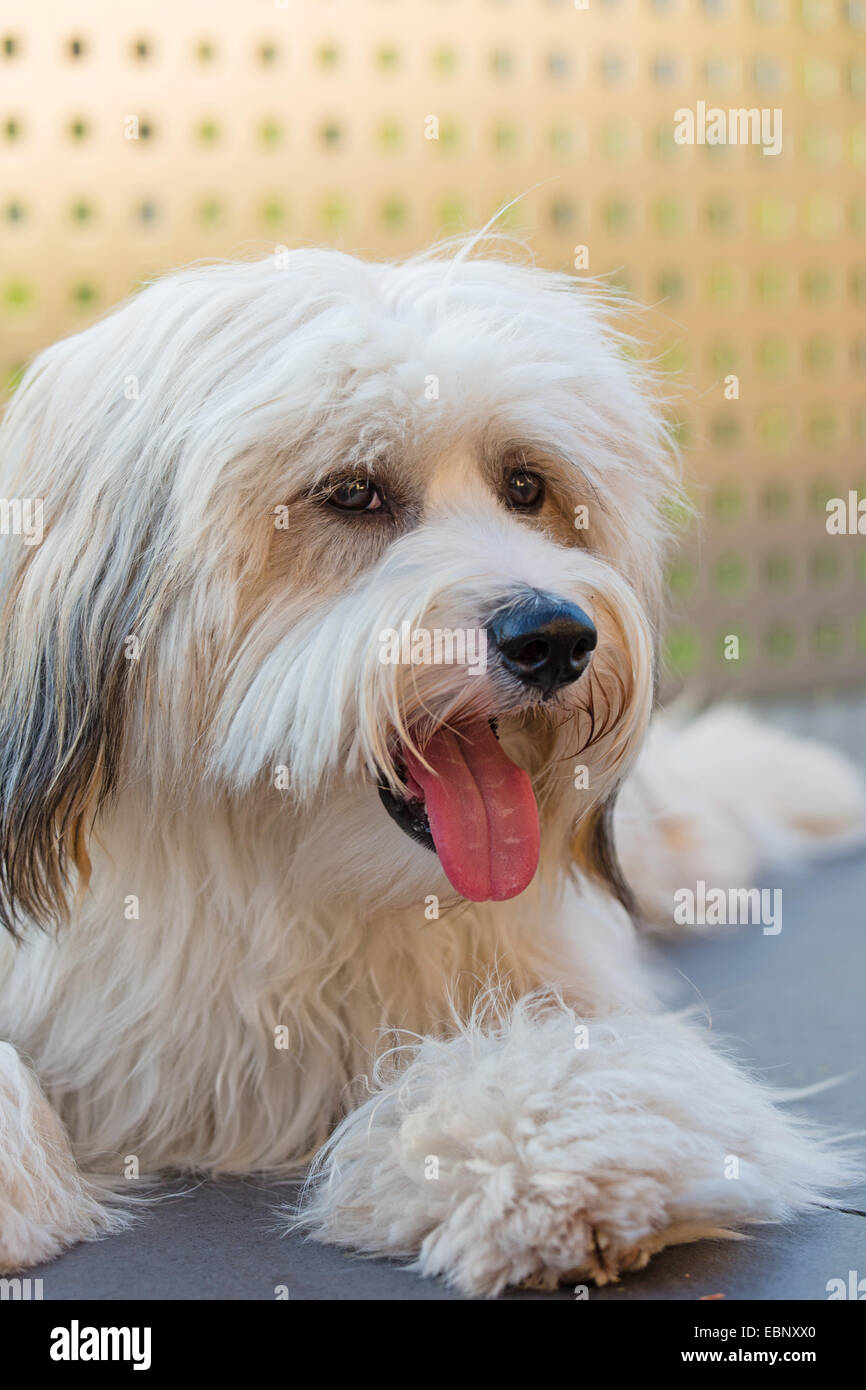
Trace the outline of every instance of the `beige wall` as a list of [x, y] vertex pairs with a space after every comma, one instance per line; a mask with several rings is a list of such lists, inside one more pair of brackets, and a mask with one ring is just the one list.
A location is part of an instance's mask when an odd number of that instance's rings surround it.
[[[866, 482], [866, 1], [712, 0], [591, 0], [584, 11], [568, 0], [289, 0], [286, 9], [265, 0], [77, 1], [40, 0], [30, 8], [6, 2], [0, 25], [0, 366], [8, 378], [42, 345], [84, 324], [154, 272], [203, 256], [266, 253], [279, 243], [324, 242], [377, 255], [399, 254], [449, 232], [480, 226], [505, 200], [524, 194], [506, 224], [529, 238], [539, 262], [571, 269], [576, 245], [588, 246], [591, 273], [615, 272], [653, 310], [646, 327], [681, 393], [679, 412], [694, 489], [708, 516], [699, 552], [688, 542], [673, 569], [672, 653], [693, 685], [728, 690], [779, 689], [860, 679], [866, 666], [866, 542], [825, 533], [824, 499]], [[781, 108], [785, 143], [778, 158], [753, 147], [677, 146], [673, 113], [700, 100], [711, 106]], [[724, 662], [720, 639], [730, 632], [742, 637], [741, 661]], [[739, 375], [739, 400], [725, 400], [723, 381], [729, 371]], [[439, 118], [439, 141], [424, 139], [429, 116]], [[124, 138], [135, 116], [141, 139]]]

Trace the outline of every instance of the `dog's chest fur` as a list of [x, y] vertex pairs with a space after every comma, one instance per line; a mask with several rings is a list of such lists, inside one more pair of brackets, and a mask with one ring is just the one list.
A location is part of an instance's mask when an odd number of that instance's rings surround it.
[[561, 977], [564, 949], [555, 943], [554, 921], [534, 891], [517, 904], [443, 908], [436, 918], [421, 894], [403, 910], [360, 911], [350, 898], [301, 900], [290, 836], [281, 855], [266, 828], [239, 843], [233, 816], [212, 806], [205, 817], [191, 810], [155, 836], [121, 803], [94, 846], [92, 883], [71, 921], [54, 936], [36, 935], [19, 949], [4, 941], [10, 976], [2, 1001], [0, 1031], [31, 1057], [44, 1087], [69, 1128], [75, 1149], [89, 1167], [113, 1173], [133, 1154], [144, 1172], [173, 1165], [223, 1171], [278, 1168], [303, 1158], [323, 1140], [349, 1095], [350, 1082], [369, 1071], [371, 1057], [402, 1041], [393, 1030], [427, 1034], [448, 1030], [495, 974], [505, 995], [519, 994], [552, 975], [556, 956]]

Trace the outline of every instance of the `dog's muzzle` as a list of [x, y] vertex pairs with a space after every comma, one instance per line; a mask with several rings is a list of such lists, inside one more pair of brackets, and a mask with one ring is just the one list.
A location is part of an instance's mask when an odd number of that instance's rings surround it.
[[[378, 792], [388, 814], [412, 840], [436, 852], [448, 879], [460, 895], [471, 901], [500, 901], [520, 894], [534, 876], [538, 864], [540, 831], [537, 803], [529, 774], [513, 762], [498, 742], [496, 720], [477, 715], [458, 723], [445, 722], [417, 748], [410, 737], [395, 749], [394, 764], [404, 794], [383, 781]], [[597, 644], [597, 630], [588, 615], [574, 604], [544, 592], [527, 588], [513, 592], [496, 607], [485, 625], [501, 668], [524, 688], [548, 697], [581, 677]]]

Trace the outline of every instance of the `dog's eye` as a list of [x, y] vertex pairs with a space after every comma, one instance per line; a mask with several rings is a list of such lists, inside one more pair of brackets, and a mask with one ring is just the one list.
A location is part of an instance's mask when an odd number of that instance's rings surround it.
[[544, 499], [544, 485], [542, 479], [534, 473], [521, 468], [510, 473], [507, 480], [506, 493], [509, 504], [513, 507], [523, 509], [538, 508]]
[[384, 498], [380, 489], [368, 478], [357, 478], [350, 481], [339, 484], [330, 490], [326, 498], [327, 504], [343, 511], [360, 512], [381, 511], [384, 507]]

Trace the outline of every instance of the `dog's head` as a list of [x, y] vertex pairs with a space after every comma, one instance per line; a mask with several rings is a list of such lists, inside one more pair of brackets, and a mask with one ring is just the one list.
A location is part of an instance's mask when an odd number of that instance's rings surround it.
[[43, 499], [45, 532], [39, 545], [13, 534], [0, 537], [4, 610], [0, 678], [0, 785], [3, 918], [45, 921], [62, 911], [71, 877], [88, 875], [87, 834], [118, 792], [153, 808], [227, 798], [284, 836], [298, 872], [312, 865], [319, 890], [396, 903], [430, 892], [496, 900], [520, 893], [541, 863], [561, 869], [569, 857], [622, 892], [606, 828], [612, 799], [649, 719], [663, 527], [659, 507], [674, 485], [669, 442], [641, 370], [615, 330], [605, 297], [564, 277], [489, 260], [426, 257], [395, 265], [369, 265], [336, 253], [300, 251], [253, 264], [215, 265], [160, 280], [99, 324], [41, 354], [15, 398], [0, 433], [0, 486], [6, 499]]

